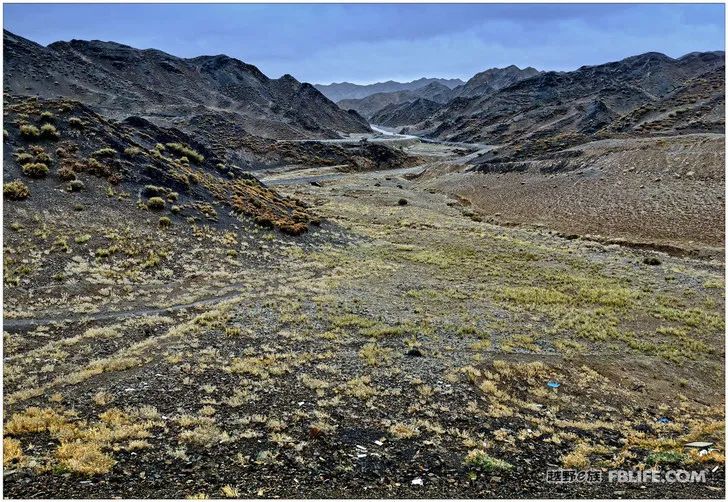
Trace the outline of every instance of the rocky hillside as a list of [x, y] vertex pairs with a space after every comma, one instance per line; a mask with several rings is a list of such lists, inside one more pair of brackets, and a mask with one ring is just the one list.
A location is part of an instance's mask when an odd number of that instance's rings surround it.
[[[477, 74], [465, 83], [454, 88], [450, 88], [434, 83], [414, 91], [404, 91], [374, 94], [362, 99], [354, 100], [342, 100], [337, 103], [343, 109], [353, 109], [375, 124], [390, 126], [397, 126], [414, 124], [429, 117], [441, 108], [434, 103], [444, 104], [459, 97], [481, 97], [489, 95], [503, 88], [530, 77], [537, 75], [539, 71], [529, 67], [522, 70], [514, 65], [504, 68], [493, 68]], [[417, 101], [422, 99], [426, 101]]]
[[310, 219], [302, 203], [281, 196], [238, 168], [228, 165], [204, 144], [176, 129], [161, 128], [140, 117], [132, 116], [119, 123], [107, 120], [83, 104], [65, 99], [44, 100], [6, 95], [4, 113], [4, 148], [3, 171], [6, 214], [18, 215], [39, 214], [49, 211], [60, 218], [102, 219], [110, 232], [126, 224], [170, 226], [214, 225], [228, 228], [246, 221], [294, 235], [306, 232]]
[[470, 97], [487, 95], [525, 79], [538, 75], [541, 72], [531, 67], [527, 67], [522, 70], [514, 65], [503, 68], [492, 68], [479, 73], [475, 75], [463, 85], [454, 89], [450, 98], [461, 97]]
[[414, 101], [388, 105], [377, 112], [370, 119], [373, 124], [381, 125], [389, 127], [394, 127], [415, 124], [427, 119], [443, 107], [441, 103], [422, 98], [419, 98]]
[[311, 85], [299, 82], [288, 74], [276, 80], [268, 78], [254, 66], [224, 55], [198, 57], [190, 59], [179, 58], [157, 50], [141, 50], [111, 42], [73, 40], [69, 42], [57, 42], [45, 47], [5, 31], [4, 36], [5, 90], [15, 94], [45, 97], [68, 97], [78, 100], [110, 118], [123, 119], [130, 115], [141, 116], [159, 125], [183, 128], [201, 114], [220, 114], [229, 123], [241, 124], [248, 133], [271, 138], [336, 138], [339, 132], [352, 133], [369, 132], [368, 123], [356, 114], [344, 112]]
[[[651, 110], [651, 117], [663, 116], [671, 123], [677, 123], [676, 117], [691, 117], [690, 127], [705, 130], [723, 129], [722, 118], [708, 111], [723, 106], [724, 52], [692, 53], [676, 60], [660, 53], [649, 53], [597, 66], [586, 66], [572, 72], [546, 72], [518, 82], [489, 95], [468, 98], [459, 96], [416, 128], [434, 138], [459, 141], [501, 144], [513, 141], [557, 139], [564, 135], [587, 136], [614, 132], [612, 125], [624, 116]], [[635, 115], [631, 117], [630, 121], [639, 121]], [[616, 129], [627, 127], [624, 122]]]
[[407, 90], [416, 90], [431, 84], [436, 83], [452, 89], [463, 84], [463, 80], [457, 79], [423, 78], [417, 80], [405, 83], [390, 81], [364, 85], [354, 84], [346, 82], [329, 84], [325, 85], [316, 83], [315, 87], [326, 96], [334, 102], [338, 102], [345, 99], [360, 99], [378, 93], [385, 93], [402, 91]]
[[[380, 111], [389, 106], [412, 102], [419, 99], [425, 99], [437, 103], [446, 103], [451, 97], [451, 89], [439, 83], [434, 82], [424, 87], [414, 90], [407, 90], [373, 94], [364, 98], [358, 99], [348, 99], [342, 100], [337, 103], [339, 107], [345, 110], [353, 110], [368, 119], [370, 119]], [[372, 122], [377, 124], [380, 122], [374, 121]]]

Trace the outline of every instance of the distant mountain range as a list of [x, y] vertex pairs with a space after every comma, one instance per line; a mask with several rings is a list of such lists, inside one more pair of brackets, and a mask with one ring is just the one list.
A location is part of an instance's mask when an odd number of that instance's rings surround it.
[[[254, 66], [224, 55], [179, 58], [155, 49], [143, 50], [112, 42], [73, 40], [69, 42], [56, 42], [45, 47], [4, 30], [4, 64], [5, 90], [15, 94], [45, 97], [70, 97], [90, 106], [108, 117], [120, 119], [136, 115], [165, 126], [186, 126], [211, 120], [232, 126], [240, 126], [248, 133], [270, 138], [337, 138], [339, 133], [369, 132], [369, 126], [361, 116], [343, 111], [310, 84], [299, 82], [289, 74], [277, 79], [270, 79]], [[211, 139], [216, 139], [218, 133], [210, 133]]]
[[542, 72], [492, 92], [457, 97], [410, 129], [443, 140], [499, 144], [510, 141], [535, 141], [571, 135], [574, 141], [579, 137], [612, 134], [618, 122], [620, 130], [632, 133], [676, 132], [681, 131], [724, 132], [724, 92], [725, 54], [721, 51], [689, 54], [677, 59], [655, 52], [630, 57], [623, 60], [594, 66], [585, 66], [570, 72]]
[[[536, 75], [539, 71], [529, 67], [522, 70], [516, 66], [512, 65], [505, 68], [493, 68], [477, 74], [466, 82], [454, 87], [448, 87], [438, 82], [433, 82], [423, 87], [408, 90], [389, 92], [380, 92], [358, 99], [346, 99], [336, 102], [340, 107], [346, 110], [354, 110], [374, 123], [379, 123], [372, 119], [378, 112], [387, 108], [388, 115], [394, 110], [393, 105], [403, 105], [398, 107], [404, 114], [396, 113], [400, 120], [410, 120], [414, 117], [419, 116], [425, 109], [434, 110], [438, 108], [433, 103], [443, 104], [457, 97], [463, 96], [467, 97], [486, 95], [526, 78]], [[406, 103], [415, 101], [423, 99], [431, 103], [424, 106], [422, 102], [416, 106], [420, 113], [415, 113], [407, 111]], [[394, 125], [390, 123], [382, 125]]]
[[476, 75], [463, 85], [437, 93], [420, 94], [416, 91], [373, 95], [363, 99], [340, 101], [342, 108], [357, 110], [373, 124], [403, 128], [406, 132], [441, 140], [476, 143], [526, 145], [564, 145], [618, 135], [676, 134], [690, 132], [724, 132], [724, 107], [725, 55], [723, 51], [691, 53], [677, 59], [653, 52], [599, 65], [585, 66], [570, 72], [540, 72], [532, 68], [520, 69], [514, 66], [490, 69]]
[[413, 91], [428, 86], [429, 84], [436, 83], [451, 89], [463, 84], [463, 80], [457, 79], [425, 78], [420, 79], [405, 83], [392, 81], [382, 82], [372, 84], [362, 85], [345, 82], [328, 84], [315, 84], [315, 87], [327, 97], [335, 102], [345, 99], [358, 99], [366, 97], [376, 93], [383, 93], [403, 91]]

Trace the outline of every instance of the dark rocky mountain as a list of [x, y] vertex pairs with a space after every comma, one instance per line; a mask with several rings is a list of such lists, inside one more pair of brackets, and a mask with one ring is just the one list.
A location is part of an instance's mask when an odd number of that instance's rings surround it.
[[[431, 102], [443, 104], [458, 97], [471, 97], [488, 95], [519, 81], [537, 75], [539, 71], [529, 67], [522, 70], [513, 65], [502, 69], [493, 68], [477, 74], [465, 83], [452, 89], [440, 84], [433, 83], [414, 91], [403, 91], [374, 94], [361, 99], [342, 100], [337, 103], [343, 109], [353, 109], [376, 124], [385, 125], [408, 125], [416, 122], [400, 122], [405, 119], [412, 120], [421, 116], [427, 110], [436, 111], [440, 108], [423, 102], [414, 103], [421, 98]], [[394, 108], [390, 108], [385, 112], [384, 108], [390, 105], [402, 105], [397, 107], [395, 123], [390, 122]], [[375, 121], [372, 117], [378, 115], [380, 111], [386, 113], [377, 120], [382, 120], [386, 117], [388, 123]], [[412, 106], [409, 110], [408, 103]]]
[[365, 118], [369, 119], [378, 112], [388, 106], [415, 101], [421, 98], [438, 103], [446, 103], [450, 98], [451, 89], [437, 82], [433, 82], [424, 87], [414, 90], [408, 90], [373, 94], [364, 98], [358, 99], [348, 99], [342, 100], [337, 103], [339, 107], [345, 110], [354, 110]]
[[514, 65], [503, 68], [492, 68], [479, 73], [475, 75], [463, 85], [453, 89], [451, 98], [458, 97], [466, 97], [481, 96], [492, 93], [522, 80], [538, 75], [540, 72], [532, 67], [528, 67], [522, 70]]
[[688, 107], [692, 110], [689, 114], [693, 122], [709, 122], [708, 128], [723, 127], [723, 120], [710, 111], [716, 106], [723, 106], [724, 52], [691, 53], [677, 60], [658, 53], [648, 53], [601, 65], [583, 67], [571, 72], [544, 72], [483, 96], [457, 97], [411, 130], [436, 138], [447, 140], [499, 144], [515, 140], [544, 140], [565, 135], [583, 136], [614, 131], [610, 126], [624, 116], [656, 108], [658, 114], [687, 116]]
[[391, 92], [395, 92], [407, 90], [416, 90], [433, 83], [438, 83], [450, 89], [452, 89], [463, 84], [463, 80], [457, 79], [422, 78], [417, 80], [405, 83], [390, 81], [364, 85], [354, 84], [346, 82], [327, 84], [316, 84], [315, 87], [334, 102], [338, 102], [344, 99], [360, 99], [376, 93]]
[[4, 31], [5, 90], [15, 94], [57, 98], [64, 97], [76, 99], [111, 118], [120, 119], [133, 115], [144, 117], [160, 125], [183, 127], [200, 114], [221, 113], [250, 133], [269, 138], [335, 138], [340, 133], [369, 132], [367, 122], [356, 114], [344, 112], [311, 85], [299, 82], [289, 74], [277, 79], [269, 79], [254, 66], [224, 55], [198, 57], [189, 59], [179, 58], [157, 50], [141, 50], [112, 42], [73, 40], [69, 42], [57, 42], [45, 47], [8, 32]]
[[423, 98], [419, 98], [414, 101], [388, 105], [380, 110], [370, 118], [371, 123], [390, 127], [394, 127], [415, 124], [425, 120], [443, 107], [443, 104]]

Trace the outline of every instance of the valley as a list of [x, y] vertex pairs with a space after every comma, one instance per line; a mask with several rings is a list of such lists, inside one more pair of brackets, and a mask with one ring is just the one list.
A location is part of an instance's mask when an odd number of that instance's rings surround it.
[[[183, 58], [109, 42], [75, 40], [42, 46], [5, 31], [4, 186], [4, 495], [16, 498], [724, 498], [725, 331], [723, 54], [703, 53], [675, 60], [650, 54], [567, 73], [509, 67], [480, 72], [467, 82], [433, 78], [389, 87], [313, 86], [286, 76], [272, 80], [253, 66], [223, 55]], [[557, 468], [598, 471], [651, 468], [705, 471], [706, 483], [547, 483], [547, 471]], [[324, 91], [354, 102], [378, 94], [400, 93], [369, 116], [336, 105]], [[384, 110], [391, 117], [418, 117], [417, 122], [382, 124], [371, 119]], [[174, 74], [174, 88], [162, 94], [160, 81]], [[440, 96], [433, 108], [417, 92]], [[685, 445], [708, 441], [705, 450]]]

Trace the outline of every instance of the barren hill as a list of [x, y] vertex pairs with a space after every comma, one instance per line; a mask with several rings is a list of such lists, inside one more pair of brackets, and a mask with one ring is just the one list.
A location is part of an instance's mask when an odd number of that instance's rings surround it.
[[[593, 134], [608, 126], [620, 117], [660, 101], [687, 85], [694, 89], [695, 79], [714, 70], [713, 79], [719, 82], [724, 72], [724, 52], [692, 53], [676, 60], [660, 53], [648, 53], [601, 65], [584, 67], [572, 72], [546, 72], [508, 86], [491, 95], [469, 98], [456, 98], [430, 118], [430, 123], [419, 126], [429, 132], [429, 137], [458, 141], [497, 143], [519, 140], [552, 137], [566, 133]], [[697, 94], [695, 100], [711, 102], [722, 99], [722, 88], [715, 84], [702, 99]], [[714, 118], [717, 125], [721, 119]]]
[[179, 58], [157, 50], [141, 50], [113, 42], [84, 41], [57, 42], [44, 47], [4, 30], [5, 89], [15, 94], [45, 97], [69, 97], [80, 101], [109, 117], [122, 119], [130, 115], [142, 116], [162, 125], [183, 126], [200, 114], [224, 112], [229, 114], [229, 121], [242, 124], [248, 133], [270, 138], [338, 138], [338, 132], [357, 133], [370, 131], [367, 122], [357, 115], [343, 111], [309, 84], [299, 82], [288, 74], [278, 79], [269, 79], [254, 66], [224, 55], [198, 57], [189, 59]]
[[389, 81], [363, 85], [346, 82], [327, 84], [316, 84], [315, 87], [331, 100], [336, 102], [346, 99], [360, 99], [376, 93], [381, 93], [396, 92], [406, 90], [417, 90], [430, 84], [435, 83], [445, 86], [451, 89], [463, 84], [463, 80], [457, 79], [421, 78], [414, 81], [402, 83], [402, 82]]

